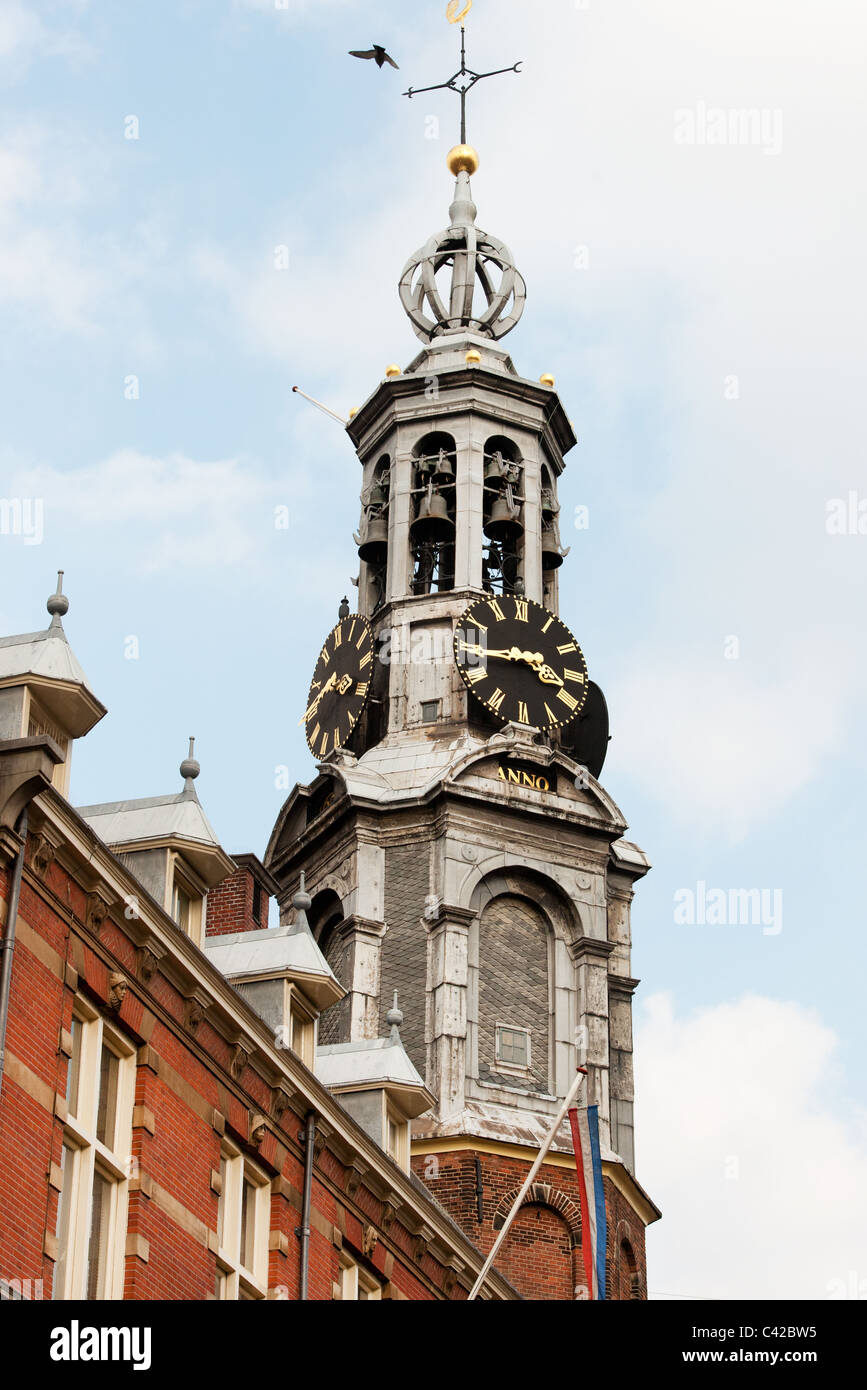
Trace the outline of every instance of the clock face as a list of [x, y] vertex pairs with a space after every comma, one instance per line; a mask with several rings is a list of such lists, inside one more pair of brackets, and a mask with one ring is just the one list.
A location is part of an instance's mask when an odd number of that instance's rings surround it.
[[374, 640], [371, 627], [366, 618], [356, 615], [340, 620], [326, 639], [315, 668], [308, 698], [308, 706], [299, 723], [305, 724], [308, 745], [314, 756], [320, 758], [346, 743], [367, 702], [373, 670]]
[[586, 662], [574, 636], [562, 622], [541, 605], [529, 599], [507, 595], [478, 600], [465, 611], [454, 637], [455, 657], [461, 677], [476, 698], [503, 721], [514, 721], [545, 730], [565, 725], [580, 714], [589, 690]]

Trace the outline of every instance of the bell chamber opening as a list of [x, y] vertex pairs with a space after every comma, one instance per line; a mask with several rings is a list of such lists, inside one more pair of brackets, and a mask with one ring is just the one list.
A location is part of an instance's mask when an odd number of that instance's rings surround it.
[[456, 517], [455, 500], [457, 457], [455, 439], [447, 432], [433, 431], [419, 440], [413, 451], [413, 483], [412, 487], [413, 517], [410, 527], [410, 542], [412, 561], [412, 594], [422, 594], [451, 590], [454, 586]]
[[484, 447], [483, 500], [483, 532], [488, 541], [483, 546], [482, 576], [484, 589], [490, 593], [523, 594], [524, 529], [523, 516], [524, 494], [524, 476], [523, 461], [517, 445], [505, 436], [495, 435], [487, 440]]

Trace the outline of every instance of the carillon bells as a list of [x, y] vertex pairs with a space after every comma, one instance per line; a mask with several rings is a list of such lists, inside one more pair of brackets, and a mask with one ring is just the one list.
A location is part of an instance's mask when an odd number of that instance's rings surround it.
[[446, 484], [455, 483], [455, 473], [451, 457], [444, 449], [440, 449], [433, 463], [432, 478], [435, 483]]
[[429, 485], [426, 494], [421, 498], [417, 515], [410, 527], [410, 533], [414, 542], [421, 544], [426, 542], [440, 544], [451, 542], [454, 536], [455, 526], [449, 515], [446, 500]]
[[501, 483], [505, 473], [505, 465], [502, 454], [498, 449], [486, 458], [484, 473], [484, 482], [491, 483], [497, 484]]
[[502, 542], [513, 542], [519, 538], [524, 529], [520, 516], [520, 507], [513, 502], [510, 489], [507, 488], [506, 494], [498, 498], [494, 501], [490, 516], [483, 526], [484, 534], [491, 540]]
[[388, 540], [388, 528], [387, 521], [383, 513], [379, 512], [375, 513], [367, 512], [365, 520], [364, 534], [358, 549], [359, 556], [362, 561], [373, 564], [380, 563], [387, 556]]
[[387, 505], [389, 498], [389, 476], [387, 472], [379, 475], [371, 484], [364, 498], [365, 503], [372, 507], [381, 507]]
[[565, 557], [568, 553], [568, 548], [564, 549], [561, 545], [558, 524], [552, 517], [548, 524], [543, 525], [542, 536], [542, 562], [543, 570], [555, 569], [561, 566]]
[[547, 521], [558, 513], [560, 509], [559, 504], [555, 498], [553, 489], [544, 485], [541, 490], [541, 510], [543, 518]]

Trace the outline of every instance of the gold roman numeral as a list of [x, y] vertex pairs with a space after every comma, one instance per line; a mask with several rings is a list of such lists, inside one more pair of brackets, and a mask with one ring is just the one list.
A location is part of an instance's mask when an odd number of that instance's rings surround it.
[[505, 697], [505, 692], [497, 688], [488, 702], [490, 708], [498, 713]]
[[334, 650], [341, 646], [343, 636], [342, 629], [339, 625], [334, 632]]
[[529, 619], [528, 609], [529, 611], [529, 601], [525, 600], [515, 599], [515, 619], [527, 622]]
[[466, 679], [472, 686], [487, 678], [488, 673], [485, 667], [480, 666], [466, 669]]
[[575, 642], [571, 642], [557, 647], [558, 653], [562, 655], [571, 652], [577, 651], [578, 649]]
[[320, 660], [322, 663], [327, 665], [330, 660], [330, 652], [324, 646], [320, 654]]
[[319, 756], [324, 756], [328, 750], [328, 734], [327, 732], [323, 734], [319, 752]]
[[545, 701], [544, 707], [550, 723], [555, 724], [558, 722], [557, 717]]
[[570, 710], [576, 709], [578, 705], [577, 699], [567, 690], [562, 688], [558, 691], [557, 698], [567, 705]]
[[347, 641], [351, 641], [353, 636], [355, 625], [356, 627], [356, 619], [353, 618], [352, 620], [350, 629], [347, 636]]
[[530, 723], [527, 704], [522, 701], [519, 701], [518, 710], [518, 722], [529, 725]]
[[551, 625], [554, 620], [552, 615], [548, 619], [541, 629], [542, 634], [543, 633], [547, 632]]
[[371, 663], [372, 659], [372, 652], [366, 652], [360, 661], [359, 664], [360, 669], [363, 669]]
[[363, 627], [359, 638], [356, 642], [356, 647], [359, 651], [364, 644], [367, 638], [367, 631]]
[[320, 732], [320, 726], [318, 721], [309, 736], [310, 745], [315, 745], [315, 744]]
[[568, 669], [564, 669], [563, 676], [565, 680], [569, 680], [583, 685], [585, 681], [585, 677], [583, 673], [566, 668]]
[[359, 697], [366, 697], [369, 687], [369, 682], [359, 682], [356, 687], [355, 695]]
[[333, 730], [333, 748], [336, 750], [340, 745], [340, 736], [339, 725]]
[[504, 621], [505, 615], [499, 604], [496, 600], [491, 600], [488, 605], [491, 611], [494, 615], [497, 621]]

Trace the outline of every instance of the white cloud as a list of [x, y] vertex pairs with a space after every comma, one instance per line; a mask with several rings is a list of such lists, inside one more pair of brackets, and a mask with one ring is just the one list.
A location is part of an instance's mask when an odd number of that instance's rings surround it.
[[44, 464], [19, 472], [12, 485], [16, 495], [44, 498], [46, 542], [55, 545], [60, 535], [67, 545], [74, 539], [123, 553], [126, 565], [150, 573], [197, 569], [216, 576], [228, 574], [235, 565], [253, 566], [274, 529], [274, 506], [281, 501], [257, 464], [237, 458], [200, 462], [177, 452], [158, 458], [125, 448], [92, 465], [68, 471]]
[[657, 1294], [710, 1298], [824, 1298], [850, 1296], [853, 1285], [867, 1298], [867, 1140], [863, 1114], [841, 1102], [830, 1103], [838, 1043], [834, 1032], [812, 1011], [798, 1004], [751, 995], [680, 1017], [666, 994], [647, 999], [636, 1026], [636, 1123], [639, 1178], [663, 1211], [663, 1220], [648, 1231], [648, 1288]]
[[23, 0], [0, 0], [0, 61], [12, 58], [20, 69], [22, 63], [32, 56], [40, 55], [51, 56], [57, 55], [81, 57], [90, 53], [90, 47], [80, 35], [67, 27], [70, 9], [84, 7], [66, 5], [58, 23], [56, 10], [52, 5], [48, 15], [48, 24], [36, 11], [33, 3], [25, 4]]

